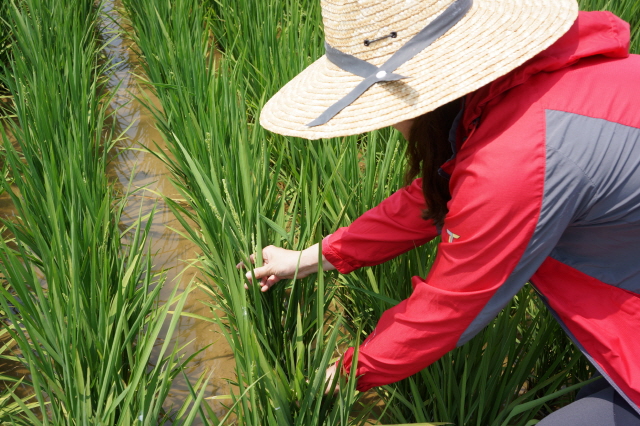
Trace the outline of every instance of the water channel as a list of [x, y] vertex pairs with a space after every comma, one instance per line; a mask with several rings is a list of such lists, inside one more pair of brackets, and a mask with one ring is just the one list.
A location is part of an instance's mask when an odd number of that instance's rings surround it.
[[[143, 214], [148, 214], [155, 206], [155, 214], [151, 228], [151, 249], [155, 271], [166, 271], [166, 282], [162, 294], [162, 303], [166, 301], [175, 286], [184, 289], [192, 280], [197, 279], [195, 267], [188, 265], [197, 255], [196, 247], [187, 239], [180, 235], [181, 226], [163, 200], [163, 196], [176, 200], [182, 198], [170, 181], [170, 172], [158, 158], [142, 148], [166, 150], [161, 134], [156, 128], [152, 114], [138, 99], [147, 99], [159, 108], [159, 103], [151, 91], [144, 88], [138, 78], [143, 72], [131, 40], [122, 34], [122, 29], [127, 30], [126, 23], [121, 14], [122, 6], [118, 0], [109, 0], [105, 6], [105, 37], [113, 38], [106, 48], [105, 52], [115, 66], [115, 71], [110, 78], [110, 89], [118, 87], [111, 105], [116, 112], [117, 126], [126, 136], [118, 145], [108, 173], [122, 188], [126, 188], [131, 178], [133, 189], [143, 188], [130, 197], [124, 220], [126, 226], [136, 221], [142, 207]], [[215, 324], [183, 316], [173, 337], [177, 345], [187, 345], [184, 352], [189, 355], [202, 350], [193, 360], [186, 372], [193, 384], [204, 372], [213, 374], [207, 393], [207, 397], [229, 394], [229, 388], [225, 379], [235, 377], [233, 355], [223, 336], [218, 333]], [[207, 317], [211, 316], [209, 309], [201, 301], [211, 301], [211, 297], [197, 288], [190, 296], [183, 311]], [[179, 407], [189, 394], [189, 388], [181, 375], [174, 382], [166, 407]], [[226, 413], [224, 407], [215, 400], [208, 400], [220, 418]]]

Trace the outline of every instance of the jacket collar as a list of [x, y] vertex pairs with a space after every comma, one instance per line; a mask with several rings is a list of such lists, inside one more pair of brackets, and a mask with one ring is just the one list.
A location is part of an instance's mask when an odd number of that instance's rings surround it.
[[464, 133], [468, 135], [477, 124], [487, 104], [509, 90], [524, 83], [534, 75], [543, 72], [552, 72], [571, 66], [583, 58], [601, 55], [612, 58], [625, 58], [629, 56], [630, 34], [630, 28], [628, 23], [609, 12], [580, 12], [576, 21], [569, 31], [551, 46], [511, 72], [466, 96], [466, 109], [463, 120]]
[[506, 75], [471, 93], [463, 99], [461, 112], [454, 122], [449, 137], [453, 150], [453, 157], [440, 167], [439, 174], [448, 179], [452, 173], [455, 166], [457, 152], [480, 124], [484, 108], [492, 101], [511, 89], [524, 83], [533, 76], [542, 72], [553, 72], [570, 66], [584, 58], [600, 55], [612, 58], [625, 58], [629, 56], [630, 36], [630, 28], [628, 23], [609, 12], [580, 12], [576, 21], [569, 31], [548, 48]]

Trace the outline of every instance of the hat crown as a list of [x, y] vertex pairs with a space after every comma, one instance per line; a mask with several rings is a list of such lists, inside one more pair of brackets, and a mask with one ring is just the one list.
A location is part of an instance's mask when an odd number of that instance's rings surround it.
[[[380, 64], [449, 7], [455, 0], [322, 0], [321, 3], [326, 43], [343, 52], [371, 62], [376, 65]], [[389, 37], [365, 46], [365, 40], [374, 40], [388, 36], [393, 32], [398, 36], [394, 38]]]

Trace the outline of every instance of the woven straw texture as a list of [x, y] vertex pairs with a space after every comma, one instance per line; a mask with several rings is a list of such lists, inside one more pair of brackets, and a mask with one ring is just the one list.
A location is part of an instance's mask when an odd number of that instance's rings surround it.
[[[313, 127], [305, 126], [346, 94], [364, 79], [338, 68], [323, 56], [297, 76], [272, 97], [262, 110], [260, 124], [267, 129], [284, 135], [315, 139], [357, 134], [388, 126], [421, 115], [477, 89], [514, 69], [551, 45], [571, 27], [579, 12], [576, 0], [474, 0], [473, 7], [458, 24], [420, 53], [394, 72], [409, 77], [400, 81], [376, 83], [359, 98], [324, 125]], [[333, 47], [378, 66], [452, 4], [454, 0], [322, 0], [322, 11], [326, 41]], [[363, 40], [387, 36], [392, 31], [399, 33], [397, 38], [390, 38], [365, 46]]]

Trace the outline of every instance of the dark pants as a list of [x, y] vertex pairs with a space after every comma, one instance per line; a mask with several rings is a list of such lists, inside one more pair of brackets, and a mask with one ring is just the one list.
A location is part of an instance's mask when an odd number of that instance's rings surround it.
[[615, 390], [605, 379], [601, 378], [581, 389], [577, 396], [576, 401], [549, 415], [539, 422], [536, 426], [640, 426], [640, 416]]

